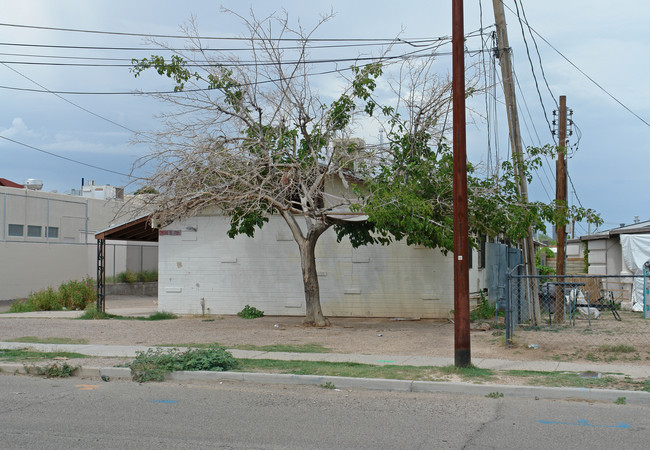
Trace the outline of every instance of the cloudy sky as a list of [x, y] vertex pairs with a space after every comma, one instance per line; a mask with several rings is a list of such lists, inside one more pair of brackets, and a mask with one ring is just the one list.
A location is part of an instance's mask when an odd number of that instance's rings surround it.
[[[303, 1], [263, 0], [251, 1], [164, 1], [0, 0], [0, 137], [0, 177], [21, 183], [29, 177], [44, 180], [44, 190], [64, 192], [80, 187], [82, 177], [100, 184], [126, 185], [133, 161], [148, 150], [144, 145], [132, 143], [134, 133], [159, 127], [155, 116], [163, 106], [151, 98], [130, 94], [135, 91], [169, 90], [169, 82], [154, 76], [134, 78], [127, 67], [130, 59], [155, 54], [144, 37], [129, 34], [182, 35], [179, 26], [195, 15], [202, 36], [227, 37], [245, 33], [239, 21], [220, 11], [221, 5], [244, 14], [252, 7], [259, 16], [282, 9], [309, 29], [322, 14], [333, 10], [337, 15], [316, 32], [317, 39], [343, 39], [348, 45], [352, 39], [424, 39], [451, 35], [451, 1]], [[614, 6], [595, 0], [524, 2], [525, 18], [534, 31], [535, 42], [526, 29], [527, 51], [513, 0], [504, 0], [510, 41], [514, 54], [524, 145], [540, 145], [553, 143], [548, 125], [558, 97], [565, 94], [576, 125], [571, 141], [569, 200], [600, 211], [605, 223], [601, 229], [650, 218], [649, 182], [650, 84], [646, 82], [650, 68], [650, 3], [638, 0], [619, 0]], [[468, 127], [468, 154], [471, 160], [486, 161], [491, 156], [507, 157], [509, 149], [502, 92], [489, 89], [488, 96], [471, 99], [476, 113]], [[485, 28], [484, 41], [490, 46], [489, 33], [495, 29], [491, 0], [465, 0], [465, 33]], [[531, 186], [531, 197], [546, 201], [555, 194], [554, 162], [550, 160]], [[379, 46], [349, 46], [327, 51], [327, 57], [335, 59], [379, 54]], [[468, 63], [481, 63], [482, 39], [479, 35], [467, 39]], [[438, 65], [442, 76], [451, 72], [451, 46], [441, 47]], [[334, 75], [317, 75], [317, 84], [326, 93], [337, 85]], [[104, 34], [49, 30], [40, 27], [103, 31], [126, 34]], [[373, 130], [358, 130], [368, 142], [380, 140]], [[587, 234], [587, 224], [578, 224], [576, 235]], [[170, 45], [182, 45], [182, 41], [168, 38]], [[327, 71], [328, 67], [314, 67], [314, 72]], [[489, 51], [484, 56], [489, 68]]]

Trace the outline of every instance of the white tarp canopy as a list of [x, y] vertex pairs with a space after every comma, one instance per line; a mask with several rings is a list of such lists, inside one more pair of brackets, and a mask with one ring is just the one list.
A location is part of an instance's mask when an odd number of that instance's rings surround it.
[[[643, 275], [643, 267], [646, 262], [650, 260], [650, 235], [641, 234], [631, 235], [621, 234], [620, 240], [623, 258], [628, 270], [635, 275]], [[632, 310], [638, 312], [643, 311], [643, 293], [644, 285], [642, 277], [634, 277], [632, 296], [631, 300], [632, 306]]]

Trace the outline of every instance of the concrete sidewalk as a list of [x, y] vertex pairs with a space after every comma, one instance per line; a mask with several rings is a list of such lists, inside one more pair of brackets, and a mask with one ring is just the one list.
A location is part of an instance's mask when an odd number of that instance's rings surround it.
[[[229, 349], [235, 358], [315, 361], [334, 362], [352, 362], [375, 365], [393, 365], [432, 366], [436, 367], [454, 365], [454, 358], [440, 357], [385, 355], [349, 354], [333, 353], [295, 353]], [[644, 365], [638, 365], [579, 363], [548, 361], [530, 361], [477, 358], [473, 358], [472, 363], [475, 367], [503, 371], [512, 370], [574, 372], [595, 372], [605, 374], [615, 374], [640, 379], [650, 379], [650, 366]], [[80, 344], [48, 344], [9, 342], [0, 342], [0, 349], [22, 349], [27, 348], [47, 352], [73, 352], [96, 357], [135, 357], [138, 351], [144, 352], [151, 348], [158, 348], [150, 346], [131, 346]]]
[[[265, 384], [306, 385], [322, 386], [330, 383], [338, 389], [360, 389], [407, 392], [439, 392], [487, 396], [497, 392], [505, 396], [535, 399], [568, 399], [588, 401], [615, 402], [624, 396], [627, 404], [650, 405], [650, 392], [604, 389], [568, 388], [449, 382], [440, 382], [305, 375], [236, 372], [182, 371], [169, 374], [166, 380], [181, 383], [196, 382], [201, 383], [246, 382]], [[320, 353], [297, 353], [269, 352], [231, 349], [231, 353], [237, 358], [347, 362], [382, 365], [445, 366], [453, 364], [452, 358], [413, 356], [373, 355]], [[591, 371], [606, 374], [614, 373], [637, 378], [649, 378], [650, 367], [622, 365], [579, 364], [538, 361], [529, 362], [491, 359], [474, 359], [473, 364], [478, 367], [500, 370], [526, 370], [578, 372]], [[138, 346], [50, 344], [10, 342], [0, 342], [0, 349], [30, 349], [45, 351], [75, 352], [90, 356], [103, 357], [134, 357], [137, 351], [144, 351], [158, 347]], [[130, 369], [123, 367], [82, 367], [76, 371], [75, 376], [100, 378], [105, 381], [124, 379], [131, 379]], [[0, 370], [9, 373], [27, 373], [24, 364], [0, 363]]]

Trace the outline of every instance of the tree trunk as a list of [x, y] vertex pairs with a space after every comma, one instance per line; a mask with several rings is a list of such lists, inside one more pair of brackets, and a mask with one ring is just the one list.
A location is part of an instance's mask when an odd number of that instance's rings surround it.
[[320, 233], [308, 233], [307, 238], [297, 245], [299, 245], [306, 306], [306, 314], [303, 322], [305, 325], [319, 327], [329, 326], [331, 322], [323, 316], [320, 301], [320, 297], [319, 284], [315, 258], [315, 246]]

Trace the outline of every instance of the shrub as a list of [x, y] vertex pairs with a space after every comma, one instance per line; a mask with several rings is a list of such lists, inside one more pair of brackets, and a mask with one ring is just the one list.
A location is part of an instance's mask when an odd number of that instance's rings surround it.
[[63, 307], [70, 309], [84, 310], [90, 304], [95, 303], [97, 299], [95, 281], [90, 278], [85, 278], [81, 281], [71, 281], [62, 284], [59, 288], [59, 293], [60, 301]]
[[66, 378], [71, 376], [78, 367], [74, 366], [71, 366], [64, 362], [61, 366], [55, 363], [47, 366], [43, 369], [43, 374], [48, 378]]
[[27, 299], [15, 301], [10, 308], [10, 312], [48, 311], [55, 310], [61, 310], [62, 308], [84, 310], [88, 305], [96, 302], [96, 291], [94, 279], [89, 278], [85, 278], [81, 281], [71, 281], [62, 283], [56, 291], [51, 287], [36, 292], [32, 292]]
[[158, 275], [157, 271], [144, 271], [137, 274], [136, 273], [137, 281], [142, 282], [154, 282], [158, 280]]
[[195, 371], [201, 370], [210, 371], [221, 371], [233, 369], [239, 367], [239, 362], [227, 351], [222, 347], [214, 344], [204, 348], [193, 348], [183, 352], [176, 349], [150, 349], [146, 352], [136, 352], [136, 359], [129, 365], [133, 380], [138, 382], [155, 381], [163, 381], [166, 374], [180, 370]]
[[127, 272], [122, 272], [117, 275], [117, 282], [122, 283], [127, 283], [131, 284], [139, 280], [136, 274], [130, 271], [125, 271]]
[[474, 310], [470, 311], [470, 321], [483, 320], [487, 319], [494, 318], [496, 313], [496, 307], [489, 304], [488, 299], [481, 292], [481, 299], [478, 304], [478, 305]]
[[252, 319], [262, 317], [264, 314], [264, 312], [254, 307], [249, 306], [251, 305], [247, 305], [238, 313], [237, 314], [238, 316], [247, 319]]

